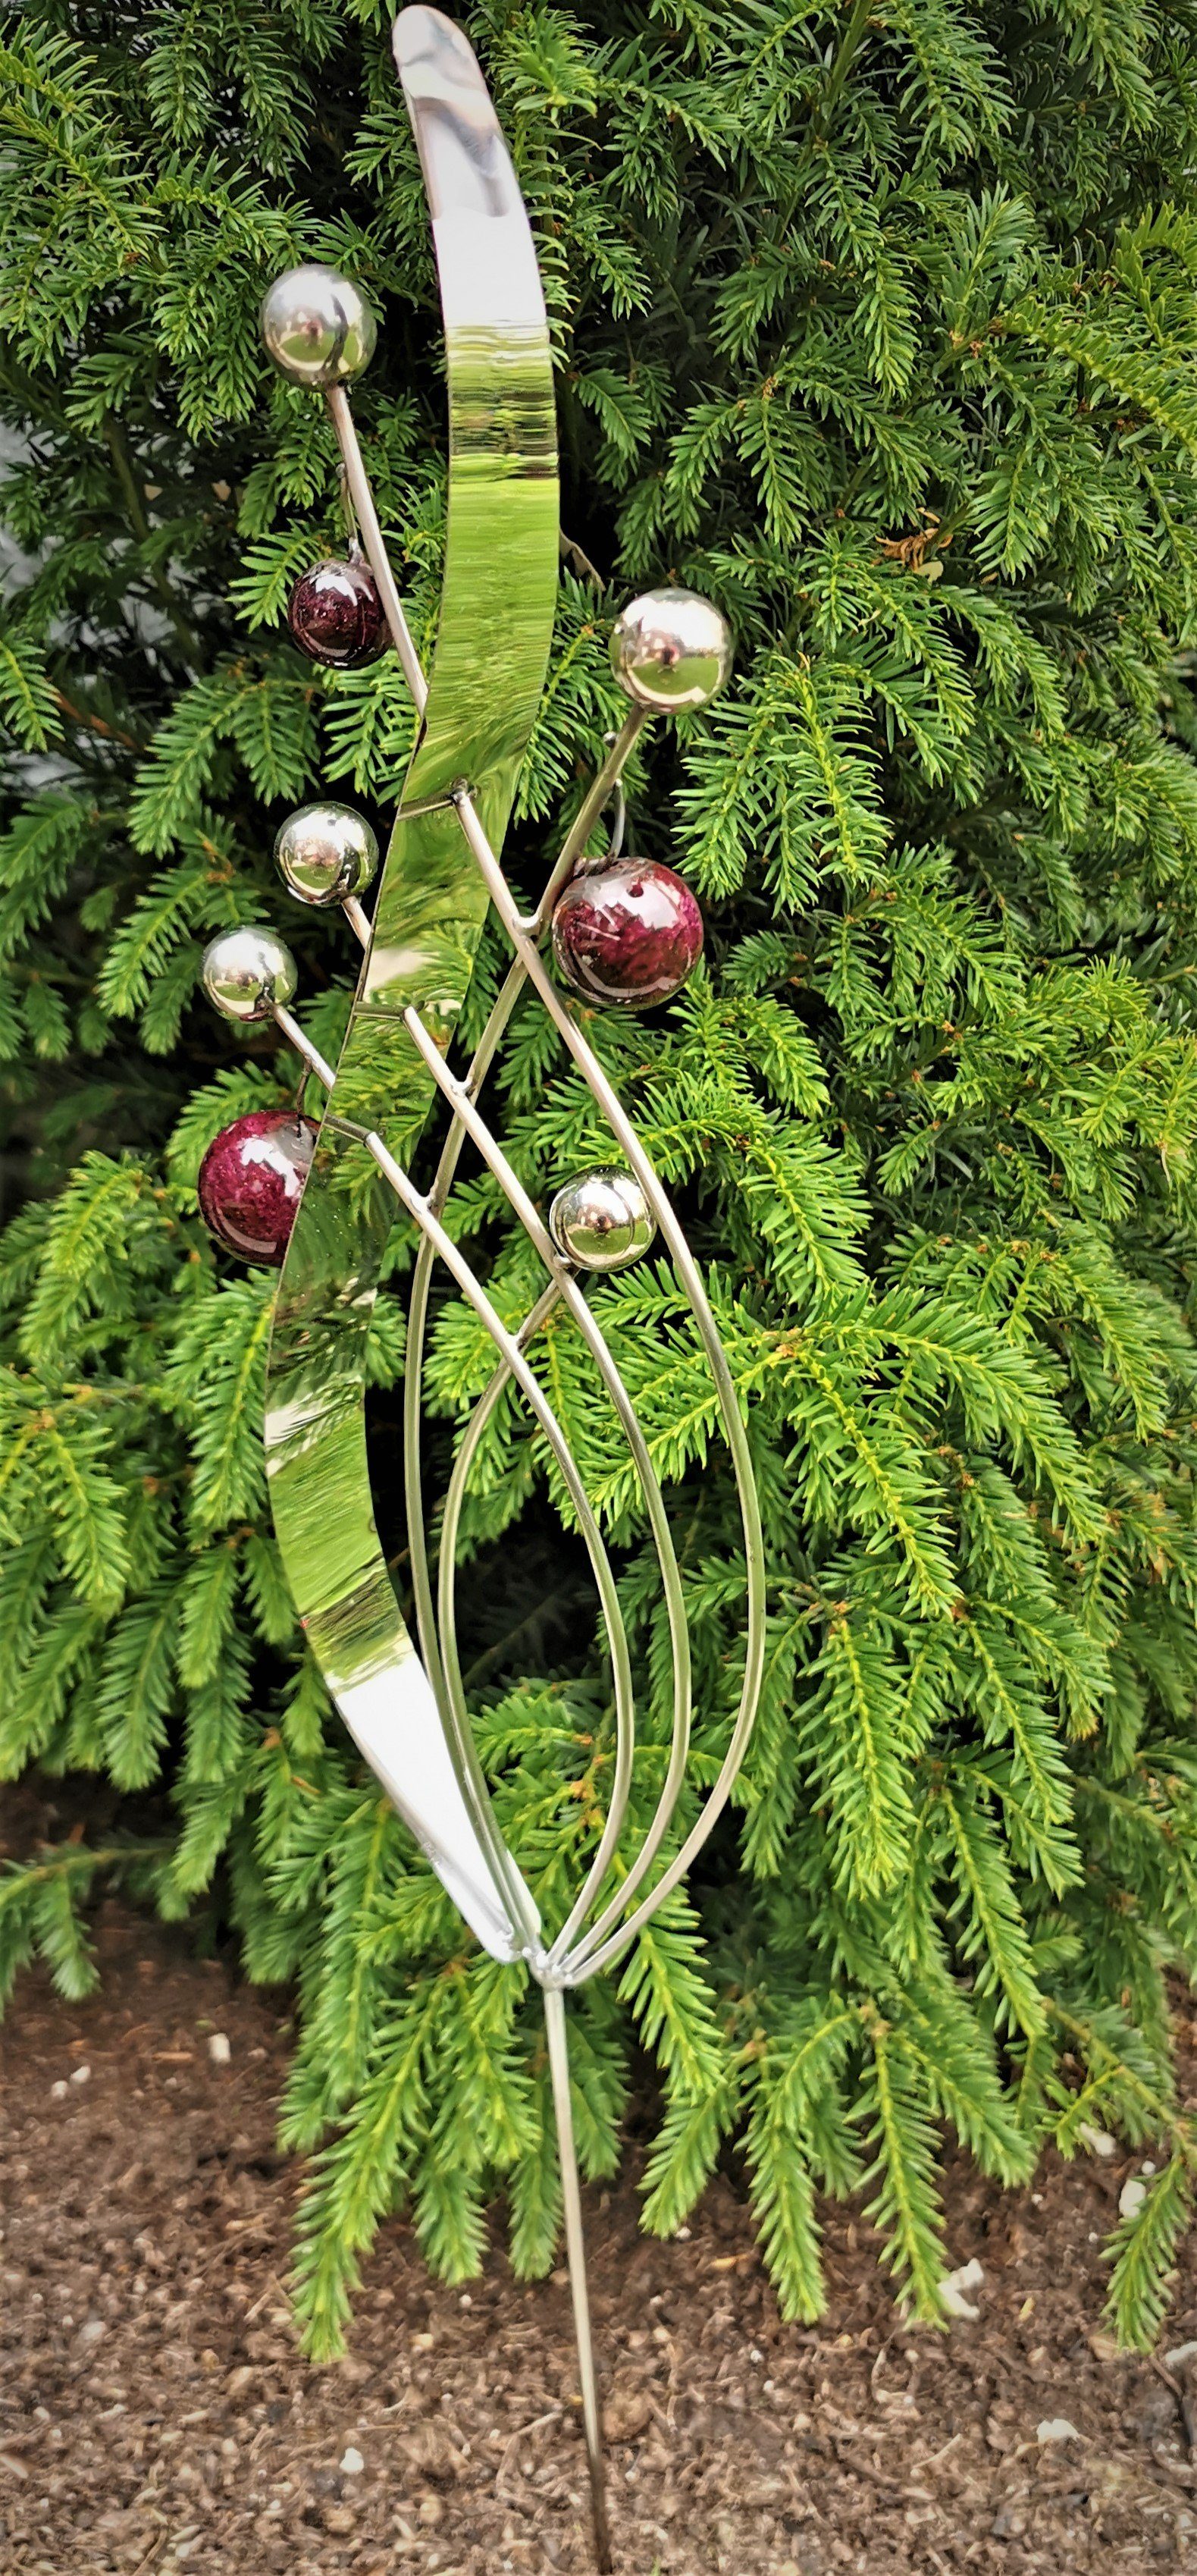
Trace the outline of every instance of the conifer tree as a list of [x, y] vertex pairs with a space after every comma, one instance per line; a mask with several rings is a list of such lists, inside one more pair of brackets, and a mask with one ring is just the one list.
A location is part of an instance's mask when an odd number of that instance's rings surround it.
[[[1113, 2245], [1112, 2312], [1130, 2342], [1156, 2333], [1197, 2173], [1197, 2135], [1175, 2100], [1169, 1990], [1197, 1958], [1197, 1357], [1191, 1327], [1197, 1113], [1197, 702], [1197, 14], [1140, 0], [799, 0], [486, 0], [467, 11], [534, 219], [555, 339], [565, 480], [559, 640], [509, 863], [534, 888], [613, 719], [604, 635], [631, 590], [674, 577], [717, 596], [736, 628], [737, 676], [724, 701], [648, 749], [628, 781], [635, 844], [680, 865], [706, 903], [707, 968], [667, 1013], [594, 1031], [702, 1254], [749, 1422], [765, 1501], [772, 1603], [766, 1698], [734, 1816], [695, 1882], [578, 2010], [577, 2125], [588, 2171], [612, 2172], [637, 2042], [660, 2080], [644, 2224], [675, 2230], [722, 2153], [738, 2158], [785, 2315], [820, 2313], [819, 2195], [863, 2192], [903, 2297], [934, 2316], [943, 2266], [936, 2170], [947, 2134], [1007, 2184], [1107, 2127], [1153, 2151], [1160, 2175]], [[547, 2268], [559, 2217], [538, 2018], [518, 1973], [480, 1957], [353, 1752], [304, 1657], [269, 1531], [259, 1429], [272, 1280], [214, 1254], [195, 1213], [199, 1155], [231, 1115], [287, 1099], [295, 1077], [268, 1030], [236, 1044], [195, 995], [203, 940], [238, 919], [279, 918], [301, 952], [308, 1027], [335, 1054], [354, 966], [346, 933], [284, 913], [268, 850], [285, 810], [322, 784], [386, 819], [412, 722], [394, 661], [314, 676], [281, 621], [290, 580], [339, 540], [334, 452], [320, 409], [268, 376], [255, 331], [263, 287], [299, 257], [358, 275], [384, 321], [357, 403], [373, 480], [423, 650], [435, 621], [445, 486], [437, 313], [422, 194], [378, 0], [28, 1], [0, 16], [5, 578], [0, 689], [8, 746], [0, 862], [0, 1093], [16, 1208], [3, 1239], [0, 1773], [76, 1774], [115, 1823], [12, 1866], [0, 1883], [3, 1979], [38, 1951], [67, 1995], [89, 1988], [88, 1901], [101, 1880], [236, 1941], [248, 1976], [296, 1981], [302, 2010], [284, 2135], [315, 2154], [299, 2268], [312, 2349], [336, 2349], [360, 2263], [384, 2214], [406, 2204], [434, 2267], [467, 2278], [500, 2191], [518, 2271]], [[466, 1522], [475, 1710], [505, 1830], [550, 1917], [594, 1844], [612, 1744], [599, 1635], [539, 1439], [514, 1404], [494, 1419]], [[593, 1292], [667, 1485], [697, 1650], [696, 1790], [716, 1766], [735, 1695], [743, 1568], [708, 1381], [667, 1268], [650, 1264]], [[548, 1336], [554, 1396], [616, 1551], [627, 1618], [650, 1684], [663, 1670], [662, 1614], [636, 1484], [567, 1322]], [[543, 1014], [517, 1018], [496, 1094], [507, 1152], [538, 1199], [606, 1142]], [[392, 1464], [409, 1240], [400, 1227], [373, 1354], [376, 1487], [403, 1591], [403, 1536]], [[477, 1174], [452, 1206], [504, 1312], [529, 1302], [529, 1247]], [[490, 1369], [480, 1329], [446, 1299], [434, 1341], [435, 1466]], [[475, 1014], [502, 961], [485, 947]]]

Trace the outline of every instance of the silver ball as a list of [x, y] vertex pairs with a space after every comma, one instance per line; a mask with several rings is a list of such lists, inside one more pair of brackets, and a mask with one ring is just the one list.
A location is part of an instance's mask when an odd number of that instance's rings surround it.
[[318, 391], [353, 378], [366, 368], [378, 337], [376, 319], [356, 284], [332, 268], [312, 264], [286, 271], [268, 289], [260, 309], [260, 333], [269, 358], [284, 377], [307, 390]]
[[695, 593], [679, 588], [666, 588], [639, 596], [620, 612], [611, 637], [611, 665], [624, 690], [640, 707], [657, 712], [673, 713], [706, 705], [723, 685], [731, 668], [732, 650], [728, 625], [716, 607]]
[[639, 1259], [650, 1247], [657, 1231], [641, 1186], [631, 1173], [617, 1167], [599, 1167], [576, 1177], [557, 1193], [550, 1206], [548, 1224], [553, 1243], [563, 1258], [591, 1271], [615, 1271]]
[[361, 893], [371, 884], [378, 864], [378, 843], [368, 822], [351, 808], [332, 802], [316, 802], [294, 811], [281, 826], [274, 844], [274, 859], [290, 892], [305, 904], [324, 908]]
[[294, 958], [284, 942], [268, 928], [245, 925], [218, 935], [205, 950], [200, 977], [207, 997], [224, 1017], [246, 1023], [268, 1020], [274, 1006], [288, 1004], [296, 992], [297, 972]]

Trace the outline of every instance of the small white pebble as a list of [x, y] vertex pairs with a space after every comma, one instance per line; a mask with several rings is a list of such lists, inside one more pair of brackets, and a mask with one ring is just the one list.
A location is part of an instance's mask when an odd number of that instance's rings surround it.
[[1119, 2197], [1119, 2212], [1125, 2218], [1134, 2218], [1143, 2206], [1147, 2198], [1147, 2185], [1137, 2177], [1132, 2176], [1123, 2184]]
[[231, 2060], [231, 2045], [227, 2036], [221, 2032], [213, 2032], [208, 2039], [208, 2052], [210, 2060], [215, 2064], [221, 2066], [228, 2065]]
[[754, 2346], [749, 2348], [749, 2359], [755, 2365], [759, 2365], [763, 2360], [763, 2352], [758, 2348]]
[[74, 2069], [69, 2080], [73, 2086], [82, 2087], [90, 2081], [92, 2071], [89, 2064], [85, 2063]]
[[1084, 2120], [1079, 2125], [1077, 2135], [1093, 2156], [1104, 2158], [1112, 2157], [1117, 2152], [1117, 2143], [1112, 2134]]
[[459, 2305], [464, 2309], [468, 2309], [472, 2307], [473, 2302], [470, 2294], [465, 2293], [460, 2296]]
[[1076, 2428], [1069, 2419], [1061, 2418], [1043, 2419], [1037, 2426], [1037, 2442], [1042, 2445], [1081, 2438]]
[[80, 2329], [79, 2342], [85, 2345], [93, 2345], [103, 2338], [106, 2328], [103, 2320], [93, 2318], [86, 2321]]
[[674, 2241], [689, 2242], [692, 2237], [692, 2231], [688, 2225], [683, 2225], [674, 2231]]
[[980, 2288], [984, 2281], [983, 2267], [975, 2257], [942, 2279], [939, 2286], [939, 2297], [948, 2314], [964, 2320], [975, 2321], [979, 2316], [980, 2310], [966, 2295], [969, 2291]]
[[343, 2474], [350, 2476], [357, 2476], [363, 2473], [365, 2465], [363, 2456], [355, 2446], [348, 2446], [340, 2460], [340, 2469]]
[[1157, 2167], [1154, 2161], [1149, 2159], [1142, 2162], [1140, 2169], [1141, 2174], [1146, 2177], [1153, 2177], [1157, 2171]]
[[1032, 2192], [1030, 2196], [1034, 2206], [1043, 2206], [1043, 2194], [1040, 2192]]
[[66, 2079], [59, 2079], [53, 2083], [50, 2089], [52, 2100], [65, 2100], [68, 2096], [69, 2087]]

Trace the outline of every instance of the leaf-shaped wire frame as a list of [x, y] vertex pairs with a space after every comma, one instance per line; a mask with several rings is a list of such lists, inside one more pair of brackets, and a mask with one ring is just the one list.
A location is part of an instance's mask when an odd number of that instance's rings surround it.
[[[420, 722], [370, 925], [355, 900], [343, 907], [367, 947], [350, 1023], [335, 1075], [279, 1002], [272, 1015], [328, 1090], [319, 1140], [280, 1280], [269, 1360], [266, 1441], [272, 1507], [283, 1563], [311, 1648], [350, 1731], [480, 1941], [497, 1959], [523, 1960], [543, 1990], [599, 2565], [611, 2565], [567, 2058], [564, 1993], [614, 1964], [687, 1870], [723, 1809], [747, 1744], [759, 1692], [764, 1636], [763, 1542], [749, 1449], [725, 1353], [687, 1240], [618, 1096], [541, 960], [555, 905], [613, 791], [647, 711], [634, 703], [568, 834], [535, 914], [522, 917], [498, 858], [547, 666], [560, 555], [554, 409], [547, 322], [530, 227], [492, 103], [465, 36], [436, 10], [413, 6], [397, 17], [393, 42], [429, 197], [444, 312], [451, 435], [447, 550], [435, 655], [427, 685], [403, 616], [342, 383], [326, 389], [354, 513]], [[636, 1412], [580, 1283], [481, 1115], [477, 1100], [525, 984], [549, 1012], [652, 1213], [705, 1350], [737, 1479], [747, 1564], [747, 1630], [742, 1690], [725, 1757], [696, 1823], [654, 1878], [685, 1779], [692, 1718], [686, 1606], [664, 1501]], [[564, 1925], [546, 1940], [534, 1899], [501, 1836], [471, 1730], [455, 1637], [455, 1545], [470, 1473], [497, 1403], [514, 1382], [554, 1456], [593, 1567], [613, 1668], [616, 1744], [609, 1808], [593, 1859]], [[528, 1356], [547, 1317], [560, 1303], [581, 1333], [629, 1444], [657, 1550], [674, 1659], [670, 1758], [650, 1825], [619, 1878], [611, 1873], [627, 1814], [636, 1737], [630, 1658], [613, 1571], [578, 1467]], [[408, 1322], [403, 1462], [419, 1653], [401, 1618], [373, 1515], [364, 1426], [366, 1341], [396, 1200], [421, 1231]], [[436, 1599], [425, 1540], [420, 1419], [430, 1290], [440, 1261], [494, 1342], [497, 1365], [462, 1438], [444, 1505]], [[547, 1271], [546, 1287], [518, 1329], [510, 1332], [441, 1221], [467, 1136], [501, 1187]], [[512, 963], [466, 1074], [457, 1079], [445, 1061], [489, 907], [512, 948]], [[432, 1187], [422, 1194], [406, 1168], [438, 1092], [452, 1113]]]

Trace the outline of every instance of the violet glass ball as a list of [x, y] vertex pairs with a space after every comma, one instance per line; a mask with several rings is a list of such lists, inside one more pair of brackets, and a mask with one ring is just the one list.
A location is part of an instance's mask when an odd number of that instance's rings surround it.
[[560, 972], [574, 989], [596, 1004], [628, 1010], [646, 1010], [676, 994], [695, 964], [703, 947], [702, 917], [694, 894], [674, 871], [661, 863], [632, 857], [583, 871], [567, 884], [556, 906], [552, 927], [553, 949]]
[[226, 1249], [251, 1263], [276, 1267], [283, 1261], [318, 1133], [317, 1123], [290, 1110], [252, 1112], [234, 1121], [211, 1142], [200, 1167], [197, 1187], [201, 1214], [209, 1230]]
[[370, 663], [385, 649], [388, 639], [384, 610], [372, 573], [365, 561], [327, 559], [313, 566], [297, 580], [288, 602], [287, 621], [293, 641], [311, 660], [333, 668], [354, 669]]

